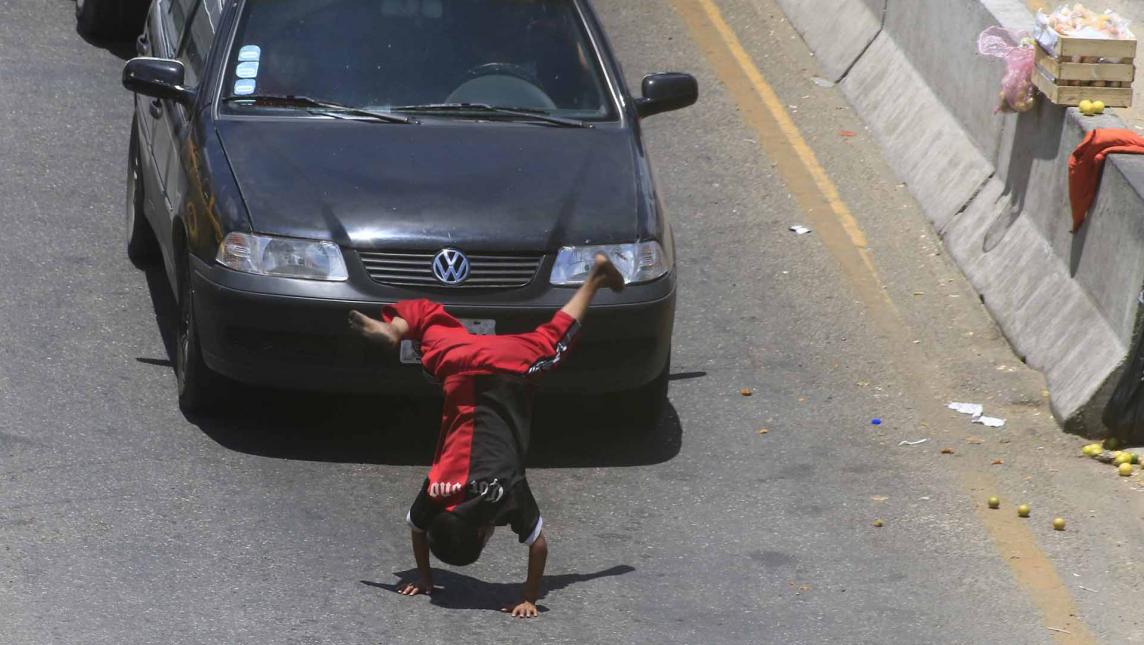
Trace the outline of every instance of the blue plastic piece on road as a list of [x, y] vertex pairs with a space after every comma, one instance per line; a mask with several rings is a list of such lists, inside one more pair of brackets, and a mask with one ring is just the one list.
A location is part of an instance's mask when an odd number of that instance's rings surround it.
[[870, 421], [872, 425], [881, 425], [882, 421], [880, 418], [874, 418]]

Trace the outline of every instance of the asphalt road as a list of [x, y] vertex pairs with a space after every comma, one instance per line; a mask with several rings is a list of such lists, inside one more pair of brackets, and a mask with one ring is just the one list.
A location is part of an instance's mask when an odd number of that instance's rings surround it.
[[[646, 134], [660, 189], [675, 223], [680, 284], [669, 414], [651, 438], [642, 438], [593, 401], [548, 401], [537, 426], [529, 477], [544, 513], [551, 550], [540, 619], [519, 622], [498, 612], [523, 579], [526, 552], [499, 532], [478, 565], [437, 571], [434, 597], [400, 597], [392, 588], [413, 566], [403, 519], [432, 455], [437, 411], [430, 402], [249, 392], [229, 420], [191, 423], [178, 412], [166, 332], [172, 300], [160, 278], [133, 270], [123, 253], [123, 200], [130, 97], [119, 87], [120, 55], [76, 36], [70, 1], [3, 0], [0, 32], [0, 337], [0, 643], [347, 643], [434, 642], [795, 643], [1033, 643], [1137, 640], [1143, 508], [1136, 483], [1075, 455], [1080, 442], [1057, 431], [1041, 394], [1042, 383], [1011, 352], [836, 89], [813, 84], [814, 60], [769, 0], [720, 0], [717, 5], [782, 101], [867, 235], [888, 308], [872, 307], [824, 234], [795, 236], [786, 227], [809, 221], [781, 171], [786, 160], [769, 158], [728, 78], [678, 9], [695, 0], [595, 0], [630, 81], [662, 68], [689, 71], [700, 77], [702, 100], [687, 111], [649, 118]], [[947, 400], [979, 401], [1009, 422], [1002, 430], [982, 428], [939, 406]], [[1007, 506], [993, 515], [981, 508], [986, 494], [1001, 494]], [[1009, 517], [1017, 499], [1035, 507], [1028, 522]], [[1069, 518], [1069, 531], [1053, 532], [1047, 524], [1054, 514]]]

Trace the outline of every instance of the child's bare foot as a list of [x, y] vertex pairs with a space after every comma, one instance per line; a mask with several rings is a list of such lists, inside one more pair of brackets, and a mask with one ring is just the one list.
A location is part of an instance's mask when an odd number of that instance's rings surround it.
[[379, 343], [391, 349], [396, 348], [400, 342], [400, 338], [396, 331], [390, 325], [366, 316], [354, 309], [349, 314], [348, 322], [352, 330], [370, 341]]
[[624, 278], [619, 271], [607, 256], [602, 253], [597, 253], [594, 258], [595, 264], [593, 267], [590, 278], [598, 281], [599, 285], [607, 287], [617, 292], [622, 291], [625, 286]]

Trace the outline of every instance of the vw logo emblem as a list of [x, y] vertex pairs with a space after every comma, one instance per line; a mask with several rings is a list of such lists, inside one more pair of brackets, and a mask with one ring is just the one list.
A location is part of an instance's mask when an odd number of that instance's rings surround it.
[[470, 268], [468, 259], [461, 251], [454, 249], [442, 249], [434, 258], [432, 266], [435, 277], [441, 282], [448, 285], [459, 285], [469, 277]]

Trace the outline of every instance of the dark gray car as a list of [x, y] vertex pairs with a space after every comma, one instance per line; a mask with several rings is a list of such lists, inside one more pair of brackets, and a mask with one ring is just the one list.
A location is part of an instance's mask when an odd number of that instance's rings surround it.
[[520, 333], [549, 318], [579, 284], [595, 251], [607, 252], [623, 270], [630, 285], [622, 294], [602, 294], [568, 364], [543, 382], [547, 389], [587, 392], [633, 391], [632, 403], [654, 416], [666, 390], [675, 299], [674, 242], [640, 138], [639, 119], [696, 101], [696, 80], [682, 73], [645, 77], [642, 98], [631, 98], [594, 14], [585, 1], [566, 0], [155, 0], [140, 44], [146, 50], [124, 68], [124, 85], [137, 93], [128, 182], [128, 253], [139, 264], [161, 260], [181, 306], [176, 362], [182, 407], [189, 412], [209, 411], [227, 377], [252, 384], [341, 391], [426, 389], [413, 346], [396, 356], [376, 355], [348, 332], [344, 318], [351, 308], [376, 314], [383, 303], [422, 297], [438, 300], [479, 333]]

